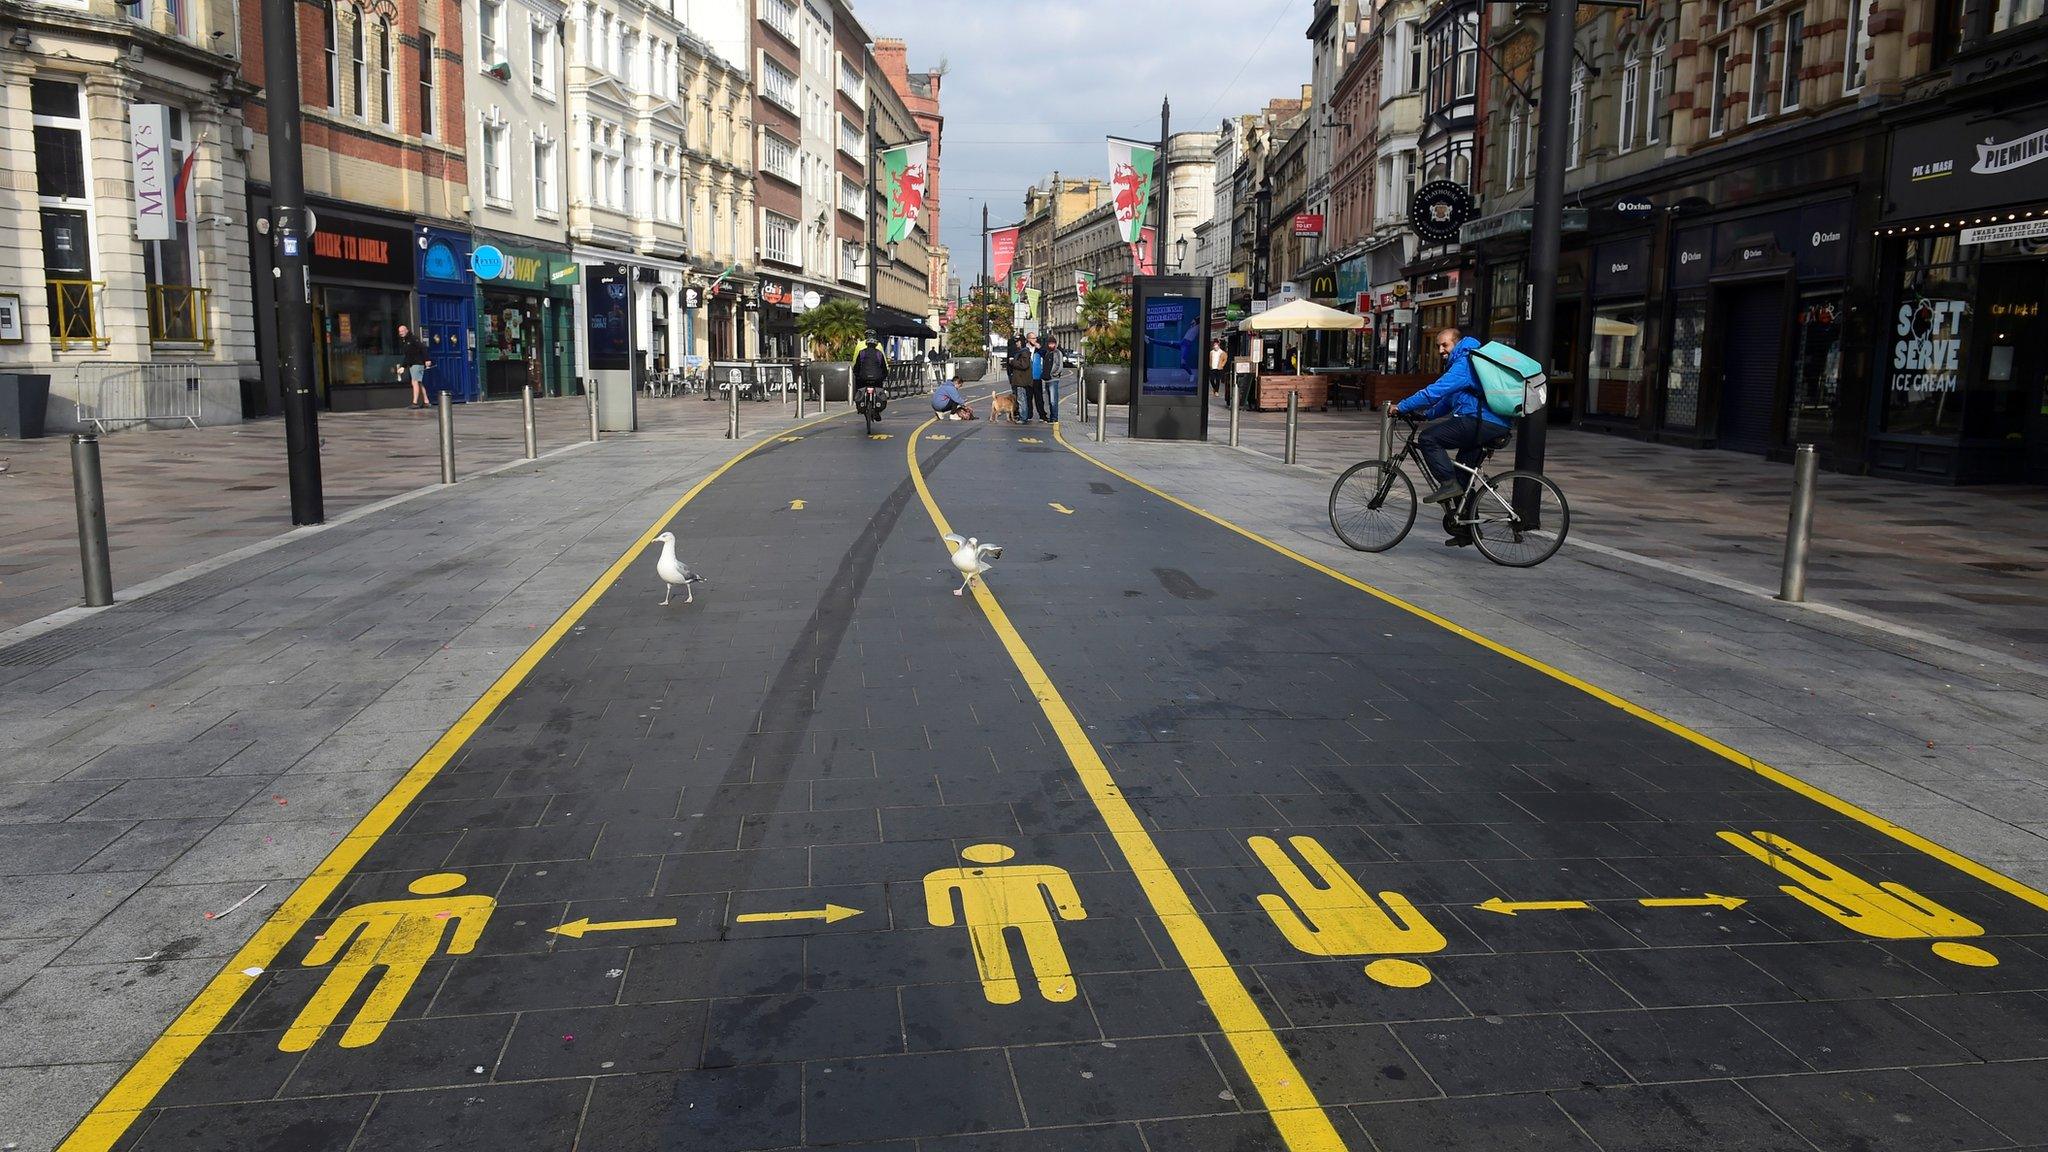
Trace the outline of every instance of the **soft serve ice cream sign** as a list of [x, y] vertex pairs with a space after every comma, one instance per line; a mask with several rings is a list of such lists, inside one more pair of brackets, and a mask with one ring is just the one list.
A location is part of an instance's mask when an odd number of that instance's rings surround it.
[[1900, 305], [1896, 319], [1892, 382], [1894, 388], [1921, 395], [1955, 392], [1960, 366], [1962, 325], [1967, 307], [1965, 300], [1920, 298]]

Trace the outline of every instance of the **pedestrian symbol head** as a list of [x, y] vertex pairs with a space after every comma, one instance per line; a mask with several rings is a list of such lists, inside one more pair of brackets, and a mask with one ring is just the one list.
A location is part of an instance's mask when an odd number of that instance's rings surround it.
[[983, 864], [995, 864], [1011, 859], [1016, 855], [1015, 850], [1001, 844], [978, 844], [964, 849], [961, 853], [962, 857], [971, 862]]
[[456, 873], [438, 873], [420, 877], [408, 885], [408, 891], [418, 895], [436, 895], [446, 893], [461, 887], [466, 883], [466, 876]]

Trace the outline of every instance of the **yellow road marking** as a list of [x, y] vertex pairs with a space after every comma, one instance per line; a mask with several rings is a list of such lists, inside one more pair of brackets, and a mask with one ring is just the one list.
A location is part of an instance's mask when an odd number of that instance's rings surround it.
[[1634, 702], [1310, 558], [1194, 504], [1174, 496], [1100, 460], [1072, 444], [1056, 429], [1054, 433], [1060, 444], [1084, 460], [1138, 488], [1322, 574], [1582, 692], [1714, 754], [2035, 907], [2048, 911], [2048, 895], [1929, 839]]
[[1496, 897], [1474, 906], [1475, 908], [1512, 917], [1521, 912], [1542, 911], [1586, 910], [1592, 907], [1587, 901], [1573, 900], [1510, 902], [1500, 897]]
[[1746, 898], [1716, 895], [1711, 893], [1700, 897], [1664, 898], [1643, 898], [1636, 901], [1640, 906], [1650, 908], [1718, 907], [1729, 911], [1747, 904]]
[[[1248, 838], [1249, 847], [1273, 875], [1285, 895], [1262, 894], [1257, 898], [1288, 942], [1304, 953], [1320, 956], [1430, 954], [1446, 948], [1447, 941], [1405, 896], [1393, 891], [1380, 891], [1377, 902], [1315, 839], [1305, 836], [1290, 837], [1288, 842], [1316, 872], [1313, 879], [1270, 838], [1261, 836]], [[1366, 974], [1377, 982], [1403, 988], [1422, 987], [1433, 978], [1427, 967], [1413, 961], [1382, 959], [1366, 965]]]
[[799, 442], [804, 438], [801, 436], [781, 436], [778, 441], [785, 443], [792, 443]]
[[787, 922], [819, 920], [829, 924], [839, 922], [861, 914], [861, 910], [829, 903], [822, 908], [816, 909], [738, 914], [735, 918], [736, 923]]
[[[1983, 926], [1904, 885], [1893, 882], [1873, 882], [1784, 838], [1761, 830], [1752, 837], [1725, 830], [1717, 834], [1720, 839], [1795, 882], [1779, 886], [1785, 894], [1845, 928], [1873, 938], [1896, 940], [1983, 936]], [[1976, 968], [1997, 966], [1996, 956], [1976, 946], [1943, 941], [1932, 946], [1934, 955]]]
[[1029, 444], [1042, 444], [1043, 441], [1035, 437], [1026, 436], [1019, 439], [1018, 443]]
[[[104, 1152], [112, 1148], [173, 1075], [231, 1011], [250, 983], [241, 972], [252, 967], [267, 969], [372, 848], [501, 703], [653, 542], [662, 527], [719, 477], [773, 441], [764, 439], [743, 449], [693, 485], [652, 523], [532, 645], [479, 697], [306, 878], [79, 1123], [59, 1147], [58, 1152]], [[805, 429], [838, 417], [827, 414], [797, 426]]]
[[[1057, 931], [1057, 920], [1083, 920], [1087, 916], [1070, 873], [1052, 865], [1013, 865], [1004, 863], [1016, 856], [1014, 848], [986, 842], [965, 848], [960, 854], [971, 866], [936, 869], [923, 878], [929, 924], [935, 927], [952, 927], [963, 917], [986, 1000], [997, 1005], [1018, 1003], [1022, 996], [1008, 937], [1011, 932], [1021, 944], [1041, 996], [1049, 1002], [1073, 1001], [1078, 989]], [[955, 893], [960, 897], [960, 913], [954, 907]]]
[[789, 510], [804, 510], [806, 506], [806, 501], [802, 499], [792, 499], [789, 504]]
[[374, 969], [379, 976], [338, 1042], [341, 1048], [363, 1048], [376, 1042], [431, 958], [439, 953], [446, 928], [453, 924], [455, 932], [447, 947], [447, 955], [467, 955], [479, 941], [497, 901], [482, 894], [447, 896], [468, 881], [460, 873], [435, 873], [413, 880], [407, 888], [416, 898], [381, 901], [358, 906], [340, 915], [308, 952], [301, 966], [316, 967], [332, 964], [327, 976], [280, 1040], [280, 1052], [307, 1052], [336, 1020]]
[[[1290, 1152], [1342, 1152], [1347, 1146], [1188, 896], [1075, 716], [998, 601], [983, 583], [975, 582], [975, 599], [1036, 699], [1095, 806], [1236, 1056], [1243, 1066]], [[906, 459], [916, 491], [940, 536], [953, 531], [930, 491], [917, 458], [918, 438], [936, 421], [927, 421], [906, 439]]]
[[1055, 502], [1048, 504], [1052, 509], [1066, 515], [1074, 515], [1074, 510], [1061, 503]]
[[586, 917], [547, 929], [548, 933], [578, 940], [589, 933], [673, 927], [678, 923], [677, 918], [657, 918], [602, 922], [594, 922]]
[[883, 441], [892, 438], [892, 434], [886, 433], [874, 433], [867, 436], [872, 441]]

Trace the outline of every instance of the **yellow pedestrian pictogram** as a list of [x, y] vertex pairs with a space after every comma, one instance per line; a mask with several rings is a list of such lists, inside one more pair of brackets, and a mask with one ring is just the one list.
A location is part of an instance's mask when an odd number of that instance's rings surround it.
[[428, 961], [439, 952], [449, 924], [456, 927], [445, 954], [463, 955], [474, 949], [497, 902], [485, 895], [443, 896], [466, 884], [466, 877], [456, 873], [437, 873], [418, 878], [407, 887], [417, 897], [364, 904], [340, 914], [301, 962], [307, 968], [335, 962], [330, 972], [278, 1044], [281, 1051], [296, 1052], [311, 1049], [376, 969], [383, 970], [339, 1041], [341, 1048], [361, 1048], [377, 1041]]
[[1903, 885], [1893, 882], [1870, 882], [1780, 836], [1758, 830], [1752, 837], [1724, 830], [1719, 838], [1796, 882], [1780, 886], [1783, 892], [1846, 928], [1873, 938], [1893, 940], [1934, 939], [1931, 950], [1935, 955], [1958, 964], [1975, 967], [1995, 967], [2000, 960], [1987, 950], [1941, 937], [1974, 937], [1984, 935], [1982, 926]]
[[789, 510], [804, 510], [806, 506], [806, 501], [802, 499], [792, 499], [789, 504]]
[[[1041, 995], [1050, 1002], [1073, 1001], [1078, 989], [1057, 932], [1056, 920], [1081, 920], [1087, 917], [1069, 872], [1051, 865], [1006, 865], [1016, 851], [1001, 844], [986, 843], [967, 847], [960, 855], [973, 866], [938, 869], [924, 876], [928, 920], [933, 927], [951, 927], [963, 916], [986, 999], [994, 1005], [1019, 1003], [1021, 991], [1006, 932], [1016, 932]], [[956, 892], [960, 897], [958, 914], [953, 900]]]
[[1043, 442], [1040, 438], [1026, 436], [1019, 439], [1019, 443], [1026, 444], [1042, 444]]
[[1261, 894], [1258, 899], [1288, 942], [1304, 953], [1320, 956], [1383, 956], [1365, 966], [1364, 972], [1374, 981], [1391, 987], [1410, 988], [1425, 986], [1433, 977], [1425, 965], [1391, 956], [1430, 954], [1446, 948], [1446, 938], [1429, 923], [1409, 900], [1396, 892], [1382, 891], [1376, 900], [1312, 837], [1294, 836], [1288, 841], [1320, 878], [1320, 884], [1289, 858], [1274, 839], [1254, 836], [1247, 842], [1254, 853], [1273, 875], [1286, 895]]

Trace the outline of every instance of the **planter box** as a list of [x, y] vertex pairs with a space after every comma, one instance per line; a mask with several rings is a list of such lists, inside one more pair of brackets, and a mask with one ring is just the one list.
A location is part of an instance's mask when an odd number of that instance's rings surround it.
[[1328, 406], [1328, 381], [1322, 377], [1307, 375], [1268, 375], [1259, 377], [1255, 406], [1262, 410], [1285, 410], [1289, 392], [1299, 393], [1299, 408], [1322, 410]]
[[955, 361], [955, 378], [957, 382], [977, 382], [983, 379], [988, 370], [988, 361], [983, 358], [965, 358]]
[[851, 390], [851, 361], [813, 361], [804, 366], [805, 392], [814, 398], [821, 398], [827, 401], [850, 402]]
[[1105, 403], [1114, 406], [1130, 404], [1130, 368], [1124, 364], [1090, 364], [1083, 367], [1083, 381], [1090, 403], [1094, 403], [1098, 395], [1098, 383], [1106, 383]]

